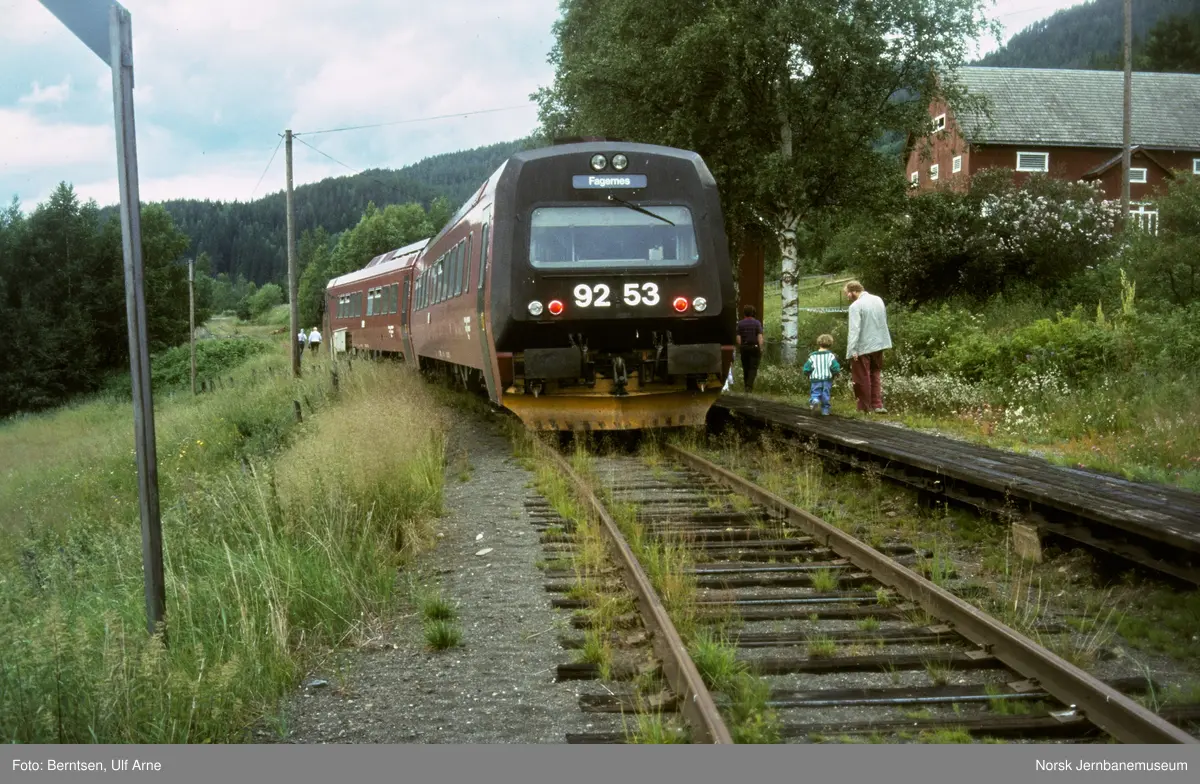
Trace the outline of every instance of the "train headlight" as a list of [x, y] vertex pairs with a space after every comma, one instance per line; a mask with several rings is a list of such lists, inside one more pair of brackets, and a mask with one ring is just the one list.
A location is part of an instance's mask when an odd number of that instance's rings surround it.
[[593, 156], [590, 163], [592, 168], [597, 171], [603, 170], [607, 164], [607, 159], [601, 153]]
[[624, 170], [628, 164], [628, 160], [626, 156], [622, 154], [613, 155], [612, 162], [613, 167], [617, 170]]
[[681, 296], [674, 299], [673, 306], [676, 311], [681, 313], [687, 310], [689, 304], [687, 299]]
[[549, 303], [548, 308], [551, 315], [558, 316], [563, 312], [564, 306], [562, 302], [558, 300], [554, 300]]
[[527, 307], [530, 314], [534, 316], [539, 316], [543, 311], [543, 306], [540, 301], [534, 300], [529, 303]]
[[707, 305], [706, 299], [702, 297], [697, 297], [692, 301], [692, 305], [695, 310], [699, 312], [703, 312], [706, 309]]

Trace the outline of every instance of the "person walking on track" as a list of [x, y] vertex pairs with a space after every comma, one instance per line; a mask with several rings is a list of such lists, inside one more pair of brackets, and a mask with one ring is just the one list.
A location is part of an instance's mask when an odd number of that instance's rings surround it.
[[857, 402], [857, 409], [864, 412], [887, 413], [883, 403], [882, 375], [883, 352], [892, 347], [884, 302], [881, 298], [866, 291], [860, 282], [855, 280], [847, 283], [843, 291], [849, 302], [849, 330], [846, 355], [851, 360], [851, 378]]
[[761, 357], [764, 340], [764, 331], [762, 323], [756, 317], [756, 310], [752, 305], [744, 308], [744, 318], [736, 324], [736, 344], [740, 350], [743, 370], [743, 376], [747, 394], [753, 391], [754, 384]]

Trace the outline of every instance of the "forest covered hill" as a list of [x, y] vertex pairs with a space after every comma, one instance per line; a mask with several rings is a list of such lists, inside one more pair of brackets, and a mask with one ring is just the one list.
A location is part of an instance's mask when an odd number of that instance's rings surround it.
[[[981, 66], [1047, 68], [1097, 69], [1107, 70], [1123, 68], [1124, 0], [1095, 0], [1059, 11], [1013, 35], [1005, 45], [974, 63]], [[1192, 70], [1156, 67], [1149, 61], [1146, 46], [1152, 31], [1172, 17], [1180, 17], [1191, 22], [1190, 29], [1184, 25], [1186, 39], [1175, 43], [1192, 50], [1192, 56], [1200, 55], [1200, 39], [1196, 27], [1200, 14], [1200, 0], [1136, 0], [1132, 5], [1132, 29], [1134, 40], [1134, 67], [1140, 70]]]

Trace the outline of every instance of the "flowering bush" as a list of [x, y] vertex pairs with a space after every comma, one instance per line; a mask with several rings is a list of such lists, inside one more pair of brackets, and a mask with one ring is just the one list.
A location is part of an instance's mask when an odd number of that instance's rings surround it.
[[1098, 184], [1060, 181], [1038, 175], [1019, 187], [1013, 184], [1011, 170], [991, 169], [974, 176], [969, 193], [940, 191], [911, 198], [908, 214], [883, 230], [863, 234], [857, 252], [867, 288], [902, 301], [927, 302], [962, 293], [983, 299], [1021, 280], [1045, 288], [1055, 287], [1112, 253], [1120, 204], [1105, 200]]

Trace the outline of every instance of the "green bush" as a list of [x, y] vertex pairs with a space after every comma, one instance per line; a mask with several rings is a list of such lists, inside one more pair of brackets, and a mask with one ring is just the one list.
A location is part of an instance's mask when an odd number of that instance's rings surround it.
[[1132, 345], [1121, 330], [1089, 321], [1076, 312], [1071, 316], [1061, 316], [1055, 319], [1044, 318], [1006, 335], [994, 335], [982, 332], [968, 333], [951, 343], [938, 357], [938, 364], [958, 372], [970, 381], [987, 381], [1004, 384], [1023, 378], [1054, 376], [1073, 381], [1098, 376], [1105, 372], [1127, 369], [1133, 358]]
[[856, 242], [839, 238], [830, 243], [831, 252], [846, 254], [845, 247], [853, 247], [866, 287], [898, 302], [923, 303], [964, 296], [982, 300], [1022, 283], [1053, 291], [1112, 253], [1115, 221], [1120, 209], [1103, 200], [1101, 192], [1091, 184], [1065, 182], [1045, 177], [1033, 177], [1020, 187], [1013, 186], [1011, 170], [991, 169], [976, 175], [967, 194], [943, 190], [910, 198], [904, 219], [890, 222], [862, 235]]
[[[248, 338], [230, 338], [196, 341], [196, 374], [197, 382], [222, 376], [251, 358], [261, 354], [270, 348], [265, 342]], [[191, 348], [189, 344], [184, 344], [151, 355], [151, 373], [154, 392], [191, 387]], [[128, 372], [111, 375], [102, 386], [102, 394], [127, 399], [131, 394], [131, 378]]]

